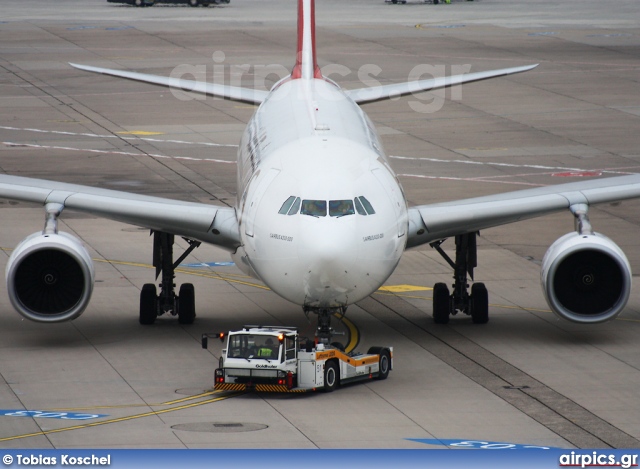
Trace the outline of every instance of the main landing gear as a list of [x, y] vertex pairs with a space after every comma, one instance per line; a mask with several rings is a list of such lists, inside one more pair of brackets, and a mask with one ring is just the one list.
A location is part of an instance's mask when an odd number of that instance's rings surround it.
[[161, 273], [162, 279], [160, 285], [160, 295], [156, 294], [156, 284], [145, 284], [141, 290], [140, 299], [140, 313], [139, 320], [140, 324], [147, 325], [153, 324], [158, 316], [167, 313], [178, 316], [179, 324], [192, 324], [195, 318], [195, 300], [193, 284], [187, 283], [181, 285], [178, 295], [175, 294], [175, 270], [180, 264], [193, 250], [199, 246], [200, 242], [183, 238], [189, 243], [189, 247], [177, 261], [173, 262], [173, 253], [174, 235], [162, 232], [153, 232], [154, 239], [153, 248], [153, 265], [156, 269], [156, 280]]
[[447, 324], [451, 315], [461, 312], [471, 316], [474, 323], [479, 324], [484, 324], [488, 322], [488, 294], [484, 283], [473, 283], [470, 295], [468, 291], [467, 274], [473, 281], [473, 270], [477, 265], [477, 257], [476, 232], [468, 234], [455, 236], [456, 252], [455, 263], [440, 247], [444, 240], [430, 244], [454, 269], [454, 276], [453, 293], [449, 294], [449, 289], [445, 283], [435, 283], [433, 290], [433, 314], [434, 322], [438, 324]]

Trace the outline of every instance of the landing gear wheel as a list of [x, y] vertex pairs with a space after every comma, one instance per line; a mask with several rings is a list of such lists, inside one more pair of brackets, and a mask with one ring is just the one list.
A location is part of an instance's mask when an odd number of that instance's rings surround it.
[[325, 392], [330, 392], [334, 391], [337, 387], [339, 378], [337, 367], [335, 362], [331, 361], [325, 365], [324, 376], [324, 388]]
[[178, 310], [178, 319], [180, 324], [192, 324], [194, 321], [196, 316], [195, 309], [195, 296], [193, 284], [187, 283], [181, 285], [178, 298], [179, 305]]
[[478, 324], [485, 324], [489, 321], [488, 312], [488, 293], [484, 283], [473, 283], [471, 290], [470, 304], [473, 323]]
[[389, 351], [384, 350], [380, 353], [379, 364], [379, 370], [378, 379], [383, 380], [387, 378], [390, 370], [391, 361]]
[[345, 348], [343, 344], [339, 342], [332, 342], [331, 345], [342, 352], [346, 351], [345, 350]]
[[134, 0], [134, 5], [137, 7], [141, 7], [145, 6], [144, 0]]
[[443, 283], [435, 283], [433, 290], [433, 319], [436, 324], [446, 324], [449, 322], [450, 314], [450, 297], [448, 287]]
[[157, 301], [156, 286], [153, 284], [144, 284], [142, 290], [141, 289], [140, 300], [139, 322], [143, 325], [152, 325], [157, 317]]
[[192, 7], [198, 7], [200, 4], [200, 0], [189, 0], [189, 5]]

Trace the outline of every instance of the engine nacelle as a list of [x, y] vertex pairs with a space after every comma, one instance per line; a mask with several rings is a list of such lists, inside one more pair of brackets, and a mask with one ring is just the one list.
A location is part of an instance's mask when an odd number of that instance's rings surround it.
[[543, 258], [541, 276], [542, 287], [549, 306], [559, 316], [577, 323], [599, 323], [615, 318], [624, 308], [628, 300], [631, 288], [632, 276], [630, 265], [623, 251], [610, 238], [597, 233], [587, 235], [573, 232], [559, 238], [548, 250]]
[[15, 309], [23, 316], [36, 322], [60, 322], [74, 319], [81, 315], [90, 300], [94, 283], [94, 268], [90, 256], [79, 240], [67, 233], [47, 234], [39, 232], [31, 235], [19, 244], [10, 257], [6, 269], [7, 288], [10, 300]]

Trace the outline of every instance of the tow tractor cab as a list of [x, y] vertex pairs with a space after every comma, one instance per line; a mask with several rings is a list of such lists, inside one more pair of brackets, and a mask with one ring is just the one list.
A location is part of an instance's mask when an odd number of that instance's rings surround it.
[[295, 328], [285, 327], [245, 326], [242, 330], [216, 334], [202, 334], [202, 348], [208, 348], [208, 337], [227, 338], [226, 348], [222, 350], [218, 369], [215, 370], [215, 390], [250, 390], [272, 392], [302, 392], [323, 389], [328, 392], [332, 391], [341, 384], [359, 380], [376, 379], [386, 379], [392, 367], [392, 347], [371, 347], [367, 354], [353, 352], [347, 353], [335, 347], [300, 338]]

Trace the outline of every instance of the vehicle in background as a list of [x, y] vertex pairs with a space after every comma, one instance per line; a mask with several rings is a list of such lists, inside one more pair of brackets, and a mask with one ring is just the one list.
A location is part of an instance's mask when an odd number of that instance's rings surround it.
[[231, 0], [107, 0], [108, 3], [123, 3], [128, 4], [139, 7], [150, 6], [160, 3], [187, 4], [193, 7], [197, 7], [201, 5], [207, 7], [212, 4], [215, 5], [225, 4], [229, 4]]

